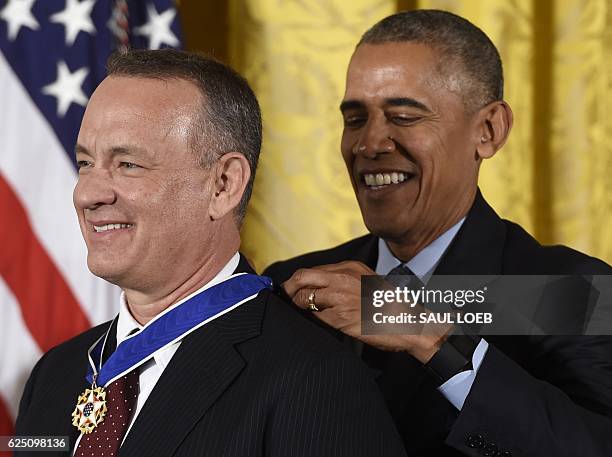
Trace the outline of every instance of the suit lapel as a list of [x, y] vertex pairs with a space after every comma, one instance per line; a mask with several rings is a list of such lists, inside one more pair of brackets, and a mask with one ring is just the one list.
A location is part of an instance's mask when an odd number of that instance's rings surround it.
[[370, 235], [365, 238], [364, 243], [357, 247], [354, 251], [350, 253], [350, 259], [354, 260], [359, 261], [365, 264], [373, 270], [376, 268], [378, 257], [378, 237]]
[[503, 254], [506, 238], [506, 228], [503, 222], [478, 191], [473, 205], [469, 212], [465, 222], [447, 250], [435, 271], [435, 275], [449, 275], [453, 274], [470, 275], [496, 275], [502, 273]]
[[[132, 426], [119, 452], [120, 456], [165, 456], [172, 455], [181, 443], [198, 422], [215, 403], [244, 368], [246, 362], [233, 346], [238, 343], [259, 335], [265, 307], [265, 290], [256, 298], [199, 329], [186, 337], [161, 376]], [[246, 261], [242, 260], [236, 272], [252, 272]]]

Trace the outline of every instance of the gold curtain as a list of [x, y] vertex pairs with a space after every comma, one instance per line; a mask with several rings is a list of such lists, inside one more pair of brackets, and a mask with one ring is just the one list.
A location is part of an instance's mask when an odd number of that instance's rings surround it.
[[343, 95], [346, 67], [354, 47], [364, 29], [383, 17], [395, 11], [395, 2], [390, 0], [352, 0], [348, 2], [337, 0], [293, 1], [263, 0], [233, 0], [230, 4], [230, 61], [252, 84], [261, 104], [264, 121], [264, 143], [253, 196], [243, 231], [243, 251], [260, 269], [275, 260], [339, 243], [365, 231], [339, 149], [342, 124], [338, 108]]
[[612, 5], [606, 0], [425, 0], [414, 1], [364, 0], [230, 0], [226, 18], [229, 25], [228, 61], [250, 80], [260, 100], [264, 117], [264, 144], [253, 198], [243, 231], [243, 249], [259, 268], [279, 259], [337, 244], [365, 232], [339, 151], [341, 119], [337, 108], [343, 94], [346, 66], [359, 36], [377, 20], [400, 9], [413, 7], [445, 9], [464, 16], [482, 28], [501, 50], [506, 76], [506, 97], [515, 112], [515, 124], [508, 144], [482, 167], [480, 182], [485, 196], [502, 216], [518, 222], [543, 243], [563, 243], [612, 263], [612, 117], [605, 112], [612, 103]]

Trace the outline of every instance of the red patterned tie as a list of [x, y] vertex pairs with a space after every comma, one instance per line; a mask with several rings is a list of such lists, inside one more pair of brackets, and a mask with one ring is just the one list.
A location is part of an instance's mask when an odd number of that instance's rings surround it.
[[83, 435], [75, 452], [75, 457], [111, 457], [116, 455], [128, 428], [134, 411], [139, 390], [138, 377], [138, 369], [133, 371], [111, 383], [106, 389], [107, 411], [105, 418], [91, 433]]

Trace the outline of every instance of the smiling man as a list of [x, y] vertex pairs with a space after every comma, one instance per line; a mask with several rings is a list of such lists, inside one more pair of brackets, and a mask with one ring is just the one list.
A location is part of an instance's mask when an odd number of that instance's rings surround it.
[[601, 261], [562, 246], [544, 247], [517, 225], [499, 218], [478, 191], [478, 172], [483, 160], [491, 157], [504, 145], [512, 126], [512, 111], [503, 98], [503, 74], [499, 53], [485, 34], [471, 23], [446, 11], [418, 10], [386, 17], [365, 33], [356, 48], [348, 68], [345, 95], [340, 107], [344, 121], [341, 150], [369, 234], [334, 248], [273, 264], [267, 271], [299, 307], [313, 311], [312, 316], [345, 334], [378, 376], [378, 383], [408, 451], [430, 456], [604, 456], [612, 454], [612, 337], [481, 337], [458, 334], [453, 330], [412, 335], [361, 335], [361, 275], [398, 274], [427, 283], [431, 275], [612, 274], [612, 268]]
[[109, 74], [90, 98], [79, 134], [75, 152], [80, 174], [73, 198], [88, 251], [88, 265], [93, 273], [122, 288], [119, 316], [47, 352], [34, 368], [22, 398], [16, 429], [19, 435], [69, 436], [74, 456], [355, 456], [403, 456], [403, 447], [373, 379], [358, 358], [270, 292], [270, 279], [256, 275], [239, 252], [239, 229], [251, 190], [261, 143], [261, 118], [257, 100], [245, 80], [226, 66], [210, 58], [172, 50], [136, 51], [114, 55], [109, 62]]

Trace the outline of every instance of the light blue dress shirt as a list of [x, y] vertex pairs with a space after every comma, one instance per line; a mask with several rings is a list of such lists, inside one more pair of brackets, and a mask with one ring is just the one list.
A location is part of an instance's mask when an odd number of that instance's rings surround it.
[[[414, 257], [404, 264], [424, 283], [428, 282], [441, 259], [464, 222], [464, 218], [423, 249]], [[439, 387], [439, 391], [459, 410], [461, 410], [475, 379], [476, 375], [488, 348], [488, 344], [483, 338], [476, 348], [472, 360], [473, 369], [461, 372], [454, 376]], [[375, 272], [380, 275], [385, 275], [402, 263], [392, 254], [385, 241], [379, 238], [378, 243], [378, 259]]]

